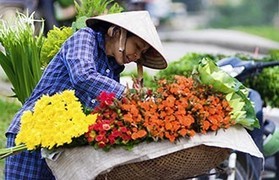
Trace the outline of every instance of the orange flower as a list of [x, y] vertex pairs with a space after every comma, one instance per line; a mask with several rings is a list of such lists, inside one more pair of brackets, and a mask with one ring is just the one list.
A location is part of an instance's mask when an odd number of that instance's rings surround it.
[[134, 140], [142, 138], [146, 136], [147, 134], [148, 133], [144, 130], [139, 130], [139, 131], [132, 133], [131, 139], [132, 138]]
[[[140, 91], [128, 93], [122, 100], [118, 101], [116, 100], [111, 108], [107, 110], [103, 110], [101, 115], [99, 121], [109, 119], [111, 128], [107, 128], [107, 133], [111, 133], [112, 129], [116, 129], [113, 135], [107, 134], [105, 136], [110, 138], [110, 147], [115, 142], [120, 142], [124, 144], [131, 144], [135, 139], [137, 142], [149, 139], [156, 141], [160, 139], [167, 139], [171, 142], [175, 142], [179, 137], [191, 137], [198, 133], [202, 133], [204, 134], [210, 131], [216, 131], [222, 128], [228, 128], [235, 123], [230, 117], [231, 108], [226, 100], [224, 95], [214, 92], [210, 86], [202, 85], [194, 79], [176, 75], [171, 82], [164, 79], [158, 81], [159, 86], [154, 93], [148, 94], [144, 94]], [[116, 127], [123, 127], [124, 125], [126, 134], [120, 136]], [[123, 138], [121, 140], [115, 138]]]

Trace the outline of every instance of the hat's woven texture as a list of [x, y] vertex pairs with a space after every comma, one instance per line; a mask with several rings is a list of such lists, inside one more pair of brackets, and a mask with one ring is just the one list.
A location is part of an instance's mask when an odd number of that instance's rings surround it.
[[201, 174], [206, 173], [211, 169], [216, 167], [228, 157], [230, 150], [225, 148], [215, 147], [211, 146], [199, 145], [172, 153], [167, 155], [162, 156], [154, 159], [118, 166], [114, 168], [108, 173], [99, 175], [96, 179], [99, 180], [124, 180], [128, 179], [139, 180], [176, 180], [183, 179], [197, 175], [201, 175]]

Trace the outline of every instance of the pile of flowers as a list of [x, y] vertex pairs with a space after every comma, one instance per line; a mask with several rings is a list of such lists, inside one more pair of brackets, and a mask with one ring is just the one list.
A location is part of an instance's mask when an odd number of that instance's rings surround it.
[[84, 108], [76, 96], [74, 90], [66, 90], [51, 96], [45, 95], [40, 98], [36, 103], [32, 111], [25, 111], [21, 118], [21, 128], [16, 138], [16, 146], [11, 148], [0, 149], [0, 157], [1, 159], [20, 151], [25, 150], [33, 150], [39, 148], [43, 148], [51, 150], [61, 147], [69, 147], [85, 145], [91, 145], [97, 148], [108, 150], [112, 147], [120, 146], [125, 148], [130, 149], [139, 143], [144, 142], [167, 140], [174, 143], [181, 138], [190, 138], [198, 133], [203, 134], [214, 131], [216, 132], [221, 129], [226, 129], [233, 125], [238, 124], [242, 125], [247, 128], [252, 129], [259, 126], [252, 105], [247, 96], [247, 89], [239, 82], [235, 79], [224, 73], [214, 64], [210, 61], [203, 61], [201, 63], [191, 77], [181, 76], [177, 75], [173, 78], [168, 80], [164, 79], [159, 80], [157, 86], [154, 90], [141, 88], [135, 89], [130, 89], [121, 99], [117, 99], [113, 93], [103, 92], [97, 98], [98, 104], [94, 109], [90, 110]]
[[134, 145], [143, 141], [157, 141], [167, 139], [171, 142], [175, 142], [178, 138], [185, 137], [192, 137], [197, 133], [201, 133], [205, 134], [209, 131], [216, 131], [223, 127], [225, 129], [236, 123], [231, 118], [231, 114], [232, 109], [229, 104], [224, 95], [213, 90], [211, 86], [203, 85], [191, 78], [187, 78], [183, 76], [175, 76], [171, 82], [164, 79], [158, 82], [159, 87], [153, 92], [151, 90], [143, 91], [143, 89], [134, 90], [127, 93], [121, 100], [117, 100], [114, 94], [106, 92], [102, 92], [98, 98], [99, 102], [99, 106], [94, 109], [92, 114], [98, 114], [96, 122], [90, 126], [88, 131], [85, 136], [90, 144], [96, 147], [107, 149], [116, 145], [122, 145], [129, 148], [133, 147]]

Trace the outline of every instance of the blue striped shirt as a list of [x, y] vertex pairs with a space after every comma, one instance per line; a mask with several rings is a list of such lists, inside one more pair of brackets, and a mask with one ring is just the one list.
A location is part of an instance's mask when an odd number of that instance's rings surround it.
[[78, 97], [82, 104], [89, 108], [93, 108], [97, 103], [95, 99], [102, 91], [114, 92], [117, 98], [120, 98], [126, 87], [119, 83], [120, 74], [124, 69], [124, 67], [117, 64], [114, 58], [106, 56], [105, 49], [104, 34], [100, 32], [95, 31], [90, 28], [83, 28], [78, 31], [69, 38], [63, 45], [55, 57], [54, 57], [45, 70], [39, 82], [30, 96], [19, 111], [15, 116], [7, 132], [14, 133], [18, 133], [20, 126], [20, 117], [25, 110], [32, 110], [36, 101], [43, 95], [52, 95], [58, 92], [62, 92], [64, 90], [75, 90], [76, 96]]

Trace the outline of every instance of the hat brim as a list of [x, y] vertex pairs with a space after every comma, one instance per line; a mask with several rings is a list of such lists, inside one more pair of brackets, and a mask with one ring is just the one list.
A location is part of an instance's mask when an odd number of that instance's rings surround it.
[[[143, 55], [141, 59], [141, 62], [143, 66], [154, 69], [164, 69], [167, 67], [167, 63], [166, 59], [159, 49], [155, 46], [139, 33], [135, 32], [137, 31], [135, 29], [134, 31], [126, 27], [122, 24], [115, 23], [112, 19], [112, 21], [106, 19], [102, 19], [102, 17], [95, 16], [97, 17], [92, 17], [87, 19], [86, 21], [86, 25], [89, 27], [93, 28], [97, 26], [106, 26], [109, 24], [107, 23], [112, 24], [118, 26], [125, 29], [135, 35], [141, 38], [142, 39], [151, 46], [148, 51], [144, 54]], [[150, 35], [154, 35], [154, 32], [153, 34]]]
[[154, 69], [165, 69], [167, 67], [167, 63], [163, 56], [154, 48], [152, 47], [150, 47], [147, 52], [143, 54], [142, 59], [141, 61], [143, 66]]

